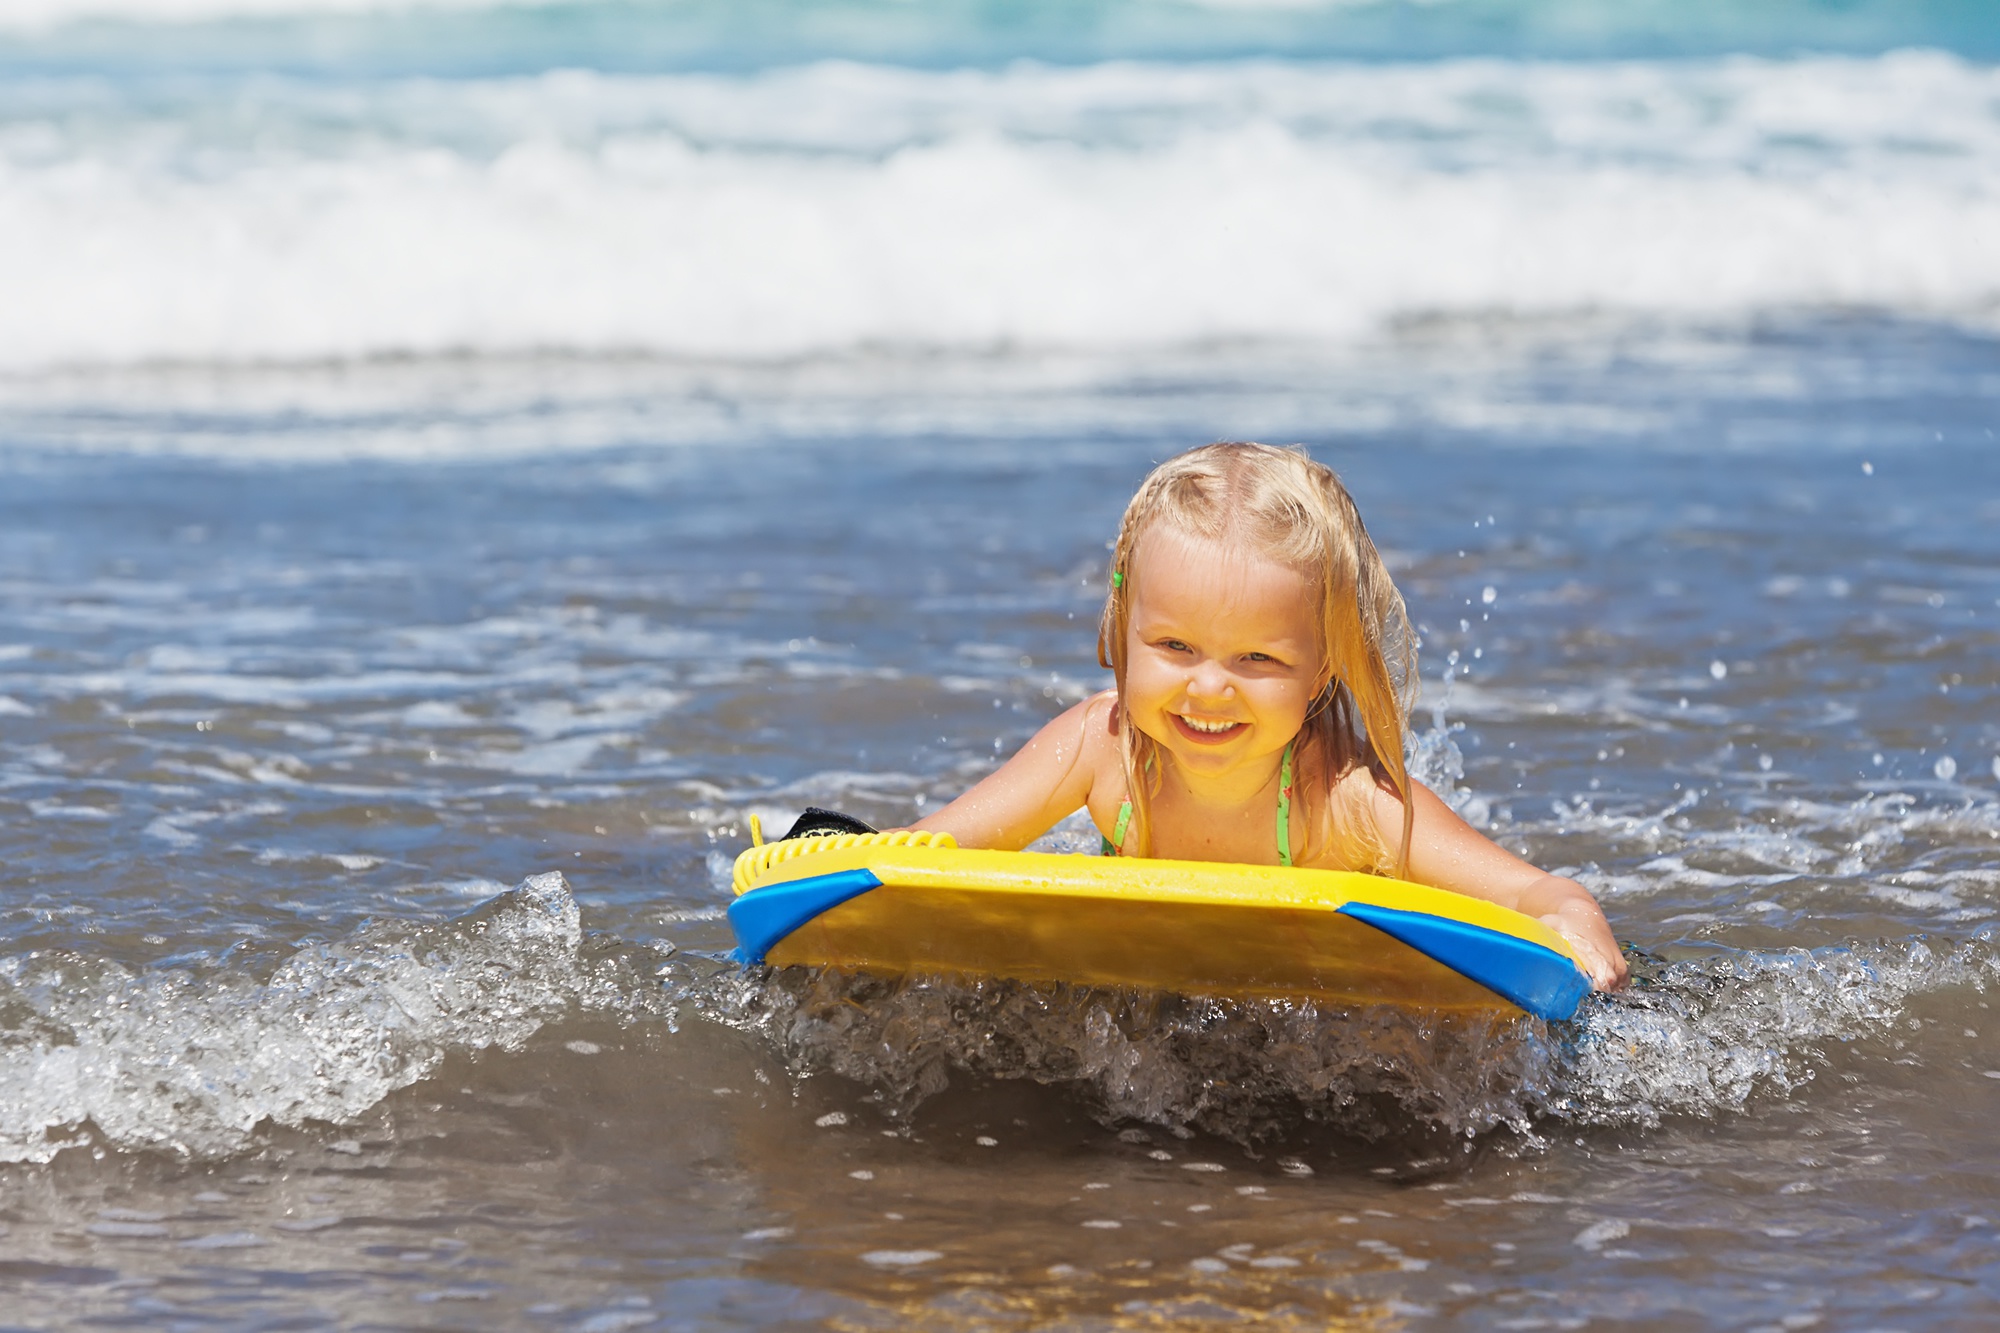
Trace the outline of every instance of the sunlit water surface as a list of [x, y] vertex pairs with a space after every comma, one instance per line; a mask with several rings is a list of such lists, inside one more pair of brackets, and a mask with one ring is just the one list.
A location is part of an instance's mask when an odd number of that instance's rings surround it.
[[[396, 361], [317, 369], [52, 373], [0, 383], [0, 1160], [0, 1325], [552, 1327], [1399, 1327], [1973, 1328], [2000, 1319], [1994, 910], [2000, 891], [2000, 355], [1991, 339], [1935, 325], [1805, 318], [1739, 327], [1419, 323], [1341, 352], [1246, 344], [1173, 358], [852, 357], [763, 366], [645, 359]], [[1218, 435], [1304, 442], [1347, 478], [1423, 629], [1419, 770], [1496, 839], [1596, 889], [1632, 952], [1637, 986], [1553, 1028], [982, 983], [743, 973], [723, 959], [728, 869], [752, 813], [779, 827], [808, 803], [894, 824], [964, 788], [1062, 706], [1101, 686], [1092, 637], [1116, 517], [1151, 461]]]

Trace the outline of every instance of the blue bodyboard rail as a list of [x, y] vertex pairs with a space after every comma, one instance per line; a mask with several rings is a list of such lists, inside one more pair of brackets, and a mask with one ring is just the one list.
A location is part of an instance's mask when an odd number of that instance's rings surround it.
[[1568, 1020], [1591, 988], [1590, 981], [1570, 959], [1546, 947], [1498, 932], [1428, 914], [1350, 902], [1337, 910], [1366, 923], [1483, 986], [1538, 1017], [1552, 1021]]
[[848, 870], [761, 887], [736, 898], [727, 909], [727, 918], [740, 944], [731, 956], [745, 965], [760, 964], [771, 947], [824, 912], [881, 885], [882, 881], [866, 868]]

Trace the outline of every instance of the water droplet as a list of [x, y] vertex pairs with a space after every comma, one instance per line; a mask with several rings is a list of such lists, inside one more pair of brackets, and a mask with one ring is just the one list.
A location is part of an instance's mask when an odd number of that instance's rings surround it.
[[1709, 666], [1709, 673], [1713, 679], [1719, 681], [1725, 679], [1729, 673], [1729, 669], [1726, 663], [1721, 660], [1712, 660]]
[[817, 1127], [827, 1128], [841, 1126], [848, 1124], [848, 1117], [846, 1113], [838, 1111], [833, 1111], [818, 1117], [814, 1122]]
[[1864, 475], [1872, 476], [1874, 472], [1874, 468], [1872, 462], [1864, 461], [1860, 467]]
[[1631, 1230], [1629, 1222], [1621, 1219], [1607, 1219], [1589, 1226], [1577, 1234], [1572, 1243], [1579, 1248], [1593, 1252], [1600, 1250], [1606, 1242], [1628, 1236]]
[[1772, 756], [1768, 754], [1761, 754], [1758, 759], [1758, 766], [1761, 771], [1769, 772], [1774, 765], [1774, 760]]
[[1947, 755], [1939, 758], [1933, 766], [1933, 772], [1939, 781], [1951, 781], [1956, 777], [1958, 770], [1957, 763], [1952, 756]]
[[863, 1262], [879, 1267], [902, 1267], [919, 1265], [931, 1262], [942, 1257], [942, 1253], [934, 1250], [879, 1250], [867, 1252], [860, 1256]]
[[1481, 591], [1481, 600], [1484, 605], [1493, 605], [1497, 598], [1497, 589], [1492, 585], [1486, 585]]

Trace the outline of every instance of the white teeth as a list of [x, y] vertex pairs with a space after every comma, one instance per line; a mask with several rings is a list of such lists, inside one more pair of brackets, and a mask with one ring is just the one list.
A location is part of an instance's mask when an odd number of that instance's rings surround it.
[[1230, 730], [1238, 724], [1225, 721], [1209, 722], [1184, 715], [1180, 715], [1182, 720], [1193, 730], [1209, 734], [1216, 734]]

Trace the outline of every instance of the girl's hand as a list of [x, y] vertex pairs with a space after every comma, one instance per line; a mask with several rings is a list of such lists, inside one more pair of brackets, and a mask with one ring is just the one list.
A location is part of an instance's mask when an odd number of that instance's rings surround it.
[[1557, 909], [1539, 914], [1538, 919], [1561, 935], [1571, 946], [1597, 991], [1615, 991], [1623, 988], [1629, 980], [1629, 969], [1618, 947], [1603, 913], [1596, 902], [1579, 884], [1550, 876], [1551, 888], [1562, 886], [1572, 892], [1564, 893]]

